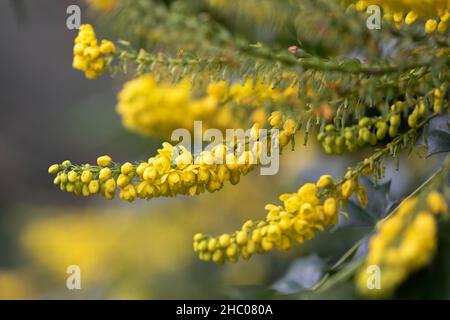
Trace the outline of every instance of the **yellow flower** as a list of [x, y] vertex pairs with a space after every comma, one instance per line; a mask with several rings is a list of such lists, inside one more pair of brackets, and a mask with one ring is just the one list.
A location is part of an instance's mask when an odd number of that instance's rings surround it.
[[97, 164], [102, 167], [106, 167], [110, 166], [112, 162], [112, 158], [109, 156], [105, 155], [97, 158]]
[[[283, 207], [269, 204], [264, 207], [268, 212], [265, 220], [257, 222], [247, 221], [243, 224], [241, 229], [233, 234], [224, 234], [219, 237], [214, 237], [203, 234], [195, 234], [193, 248], [198, 254], [200, 259], [206, 261], [212, 260], [213, 262], [222, 264], [226, 261], [235, 262], [240, 258], [248, 259], [255, 253], [264, 253], [274, 249], [287, 250], [295, 243], [299, 244], [314, 237], [317, 231], [323, 231], [326, 227], [337, 223], [339, 211], [339, 198], [328, 197], [320, 191], [314, 183], [306, 183], [296, 193], [280, 195], [280, 200], [284, 203]], [[207, 243], [218, 244], [220, 245], [206, 245]]]
[[427, 205], [431, 212], [435, 214], [448, 213], [448, 206], [446, 201], [444, 197], [440, 193], [436, 191], [433, 191], [428, 194], [426, 201]]
[[342, 194], [345, 199], [348, 199], [352, 194], [355, 189], [355, 184], [353, 180], [346, 180], [342, 187]]
[[[85, 165], [81, 166], [74, 166], [70, 164], [52, 165], [49, 169], [49, 173], [56, 175], [54, 182], [61, 190], [87, 196], [98, 192], [108, 199], [114, 198], [116, 187], [120, 188], [120, 199], [128, 201], [132, 201], [138, 198], [145, 199], [164, 196], [174, 196], [179, 194], [190, 195], [197, 195], [206, 191], [213, 192], [219, 190], [228, 182], [235, 184], [239, 182], [240, 176], [247, 173], [260, 163], [258, 150], [243, 152], [237, 157], [239, 151], [234, 144], [219, 144], [210, 151], [204, 151], [195, 157], [184, 147], [176, 148], [170, 144], [165, 142], [154, 157], [149, 158], [147, 162], [142, 162], [135, 164], [128, 162], [121, 165], [113, 163], [111, 157], [105, 155], [97, 159], [98, 166]], [[99, 191], [96, 184], [89, 186], [92, 180], [99, 181]], [[175, 150], [180, 150], [181, 154], [176, 153]], [[81, 171], [81, 176], [77, 173]], [[224, 158], [227, 162], [223, 162]]]
[[88, 24], [80, 26], [79, 34], [75, 39], [73, 51], [74, 56], [73, 63], [73, 68], [80, 70], [85, 72], [85, 76], [90, 79], [94, 79], [102, 74], [106, 65], [106, 57], [115, 51], [115, 48], [113, 43], [107, 40], [102, 40], [101, 46], [99, 46], [93, 27]]
[[[448, 0], [430, 0], [426, 1], [414, 0], [397, 0], [393, 1], [379, 0], [355, 0], [350, 2], [356, 3], [356, 8], [363, 12], [369, 5], [377, 5], [382, 7], [385, 18], [391, 17], [396, 24], [396, 25], [401, 26], [403, 19], [405, 24], [410, 25], [420, 21], [420, 23], [425, 23], [425, 29], [426, 33], [433, 33], [438, 28], [439, 32], [445, 33], [447, 29], [446, 21], [448, 20], [449, 12], [449, 4]], [[436, 17], [439, 17], [442, 23], [439, 29]]]
[[328, 188], [334, 185], [334, 183], [333, 179], [331, 175], [324, 175], [320, 177], [316, 184], [318, 188]]
[[[427, 197], [427, 210], [417, 212], [418, 197], [415, 197], [402, 202], [396, 213], [380, 224], [378, 233], [370, 240], [369, 247], [369, 251], [365, 263], [358, 273], [356, 280], [358, 289], [363, 295], [373, 298], [382, 298], [389, 297], [402, 282], [412, 273], [427, 265], [431, 260], [436, 250], [437, 242], [437, 231], [436, 220], [432, 212], [440, 212], [447, 208], [441, 207], [443, 198], [438, 192], [432, 191]], [[368, 267], [376, 265], [381, 269], [381, 289], [371, 290], [368, 284], [369, 279]]]
[[430, 33], [432, 33], [436, 31], [438, 24], [438, 22], [434, 19], [430, 19], [426, 22], [425, 27], [425, 32], [429, 34]]

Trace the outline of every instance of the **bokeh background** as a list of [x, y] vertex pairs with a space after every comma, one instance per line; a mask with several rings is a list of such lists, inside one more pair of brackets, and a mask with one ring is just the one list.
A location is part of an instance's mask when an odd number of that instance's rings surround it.
[[[94, 299], [253, 298], [270, 296], [274, 282], [277, 288], [287, 288], [315, 283], [321, 272], [312, 268], [305, 278], [300, 279], [295, 275], [297, 262], [316, 257], [324, 258], [331, 264], [360, 238], [364, 227], [356, 227], [333, 233], [325, 233], [309, 243], [288, 253], [272, 253], [235, 264], [220, 266], [199, 261], [192, 249], [192, 237], [197, 231], [218, 234], [234, 230], [249, 218], [264, 217], [264, 204], [276, 202], [279, 194], [296, 190], [302, 183], [316, 179], [323, 173], [342, 174], [347, 166], [360, 158], [328, 157], [312, 144], [306, 147], [298, 145], [294, 152], [287, 151], [282, 157], [281, 170], [276, 176], [260, 176], [258, 170], [247, 176], [236, 186], [227, 185], [221, 192], [193, 197], [182, 197], [125, 203], [115, 200], [110, 202], [94, 197], [87, 199], [60, 192], [46, 172], [49, 165], [69, 158], [75, 163], [93, 162], [98, 155], [108, 154], [119, 161], [145, 159], [154, 153], [161, 141], [141, 138], [123, 128], [115, 111], [116, 95], [125, 79], [119, 77], [112, 79], [106, 75], [95, 81], [87, 81], [82, 74], [71, 68], [73, 40], [77, 31], [66, 29], [66, 7], [72, 3], [82, 6], [82, 20], [96, 25], [96, 17], [87, 11], [84, 2], [60, 0], [23, 1], [18, 5], [6, 0], [0, 2], [0, 275], [0, 299], [18, 298], [22, 299], [55, 298], [73, 299], [86, 298]], [[392, 163], [387, 169], [387, 179], [392, 179], [391, 197], [395, 199], [415, 188], [433, 168], [435, 160], [429, 161], [425, 167], [413, 157], [396, 172]], [[73, 264], [81, 266], [82, 290], [67, 290], [66, 285], [66, 268]], [[278, 282], [290, 273], [288, 281]]]

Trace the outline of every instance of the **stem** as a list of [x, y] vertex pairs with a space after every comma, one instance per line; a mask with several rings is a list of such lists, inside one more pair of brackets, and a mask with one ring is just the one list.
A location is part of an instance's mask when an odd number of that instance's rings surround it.
[[[450, 164], [450, 156], [448, 156], [441, 167], [435, 172], [423, 183], [417, 188], [407, 197], [393, 210], [384, 218], [377, 223], [378, 227], [380, 225], [395, 214], [404, 202], [405, 202], [418, 194], [426, 188], [431, 185], [437, 180], [441, 178], [443, 174], [445, 175]], [[324, 285], [330, 282], [332, 284], [325, 288], [329, 288], [345, 280], [354, 273], [363, 262], [365, 260], [362, 258], [359, 259], [354, 261], [352, 267], [352, 272], [347, 272], [349, 270], [343, 269], [333, 274], [330, 272], [326, 273], [322, 278], [312, 289], [313, 291], [324, 290]], [[339, 267], [352, 256], [363, 242], [365, 238], [362, 238], [354, 245], [335, 263], [331, 269], [332, 271]], [[375, 225], [373, 228], [375, 229]]]

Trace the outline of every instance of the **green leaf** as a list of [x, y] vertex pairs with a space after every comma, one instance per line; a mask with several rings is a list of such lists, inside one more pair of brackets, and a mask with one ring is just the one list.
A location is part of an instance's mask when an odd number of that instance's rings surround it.
[[298, 293], [310, 289], [320, 280], [324, 273], [325, 261], [316, 255], [315, 254], [298, 259], [293, 262], [286, 274], [272, 285], [272, 287], [278, 294], [289, 294]]
[[444, 114], [435, 118], [431, 120], [429, 124], [424, 130], [424, 137], [418, 140], [418, 145], [422, 145], [427, 147], [428, 149], [426, 156], [427, 158], [437, 153], [448, 152], [450, 151], [450, 117], [448, 114]]

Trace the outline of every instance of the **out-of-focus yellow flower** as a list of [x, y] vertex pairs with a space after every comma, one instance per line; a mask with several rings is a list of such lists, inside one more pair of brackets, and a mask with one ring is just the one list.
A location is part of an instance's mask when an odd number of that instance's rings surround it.
[[86, 0], [87, 4], [93, 9], [100, 12], [105, 13], [106, 13], [112, 10], [118, 6], [119, 2], [119, 0]]
[[[446, 213], [448, 209], [442, 195], [433, 190], [427, 197], [428, 208], [417, 212], [418, 204], [418, 198], [412, 198], [403, 202], [395, 214], [379, 226], [379, 232], [370, 241], [368, 254], [364, 265], [359, 272], [356, 279], [358, 290], [364, 295], [371, 298], [382, 298], [389, 297], [401, 283], [405, 281], [410, 274], [427, 265], [431, 260], [436, 250], [437, 242], [437, 232], [436, 219], [433, 213]], [[373, 276], [368, 271], [370, 266], [376, 266], [380, 268], [380, 288], [372, 288], [369, 283]]]
[[[383, 12], [386, 17], [392, 17], [397, 26], [401, 26], [403, 22], [408, 25], [415, 23], [417, 21], [425, 22], [425, 33], [433, 33], [437, 30], [441, 33], [447, 32], [448, 28], [447, 22], [450, 15], [450, 0], [430, 0], [426, 1], [418, 0], [392, 0], [388, 1], [384, 0], [356, 0], [351, 2], [355, 3], [356, 9], [363, 12], [369, 5], [377, 5], [383, 8]], [[439, 16], [439, 20], [435, 19]]]
[[217, 100], [201, 99], [197, 100], [193, 98], [190, 82], [187, 78], [176, 84], [157, 83], [151, 75], [144, 75], [126, 83], [119, 94], [118, 101], [117, 110], [122, 119], [124, 125], [131, 130], [140, 133], [147, 135], [157, 135], [155, 136], [167, 135], [177, 128], [183, 128], [192, 129], [194, 124], [194, 120], [202, 120], [207, 118], [212, 115], [217, 106]]
[[[193, 91], [189, 79], [184, 79], [178, 83], [157, 82], [152, 75], [147, 74], [127, 82], [119, 94], [117, 110], [125, 126], [131, 130], [145, 135], [166, 136], [172, 133], [175, 129], [184, 128], [192, 131], [195, 120], [202, 121], [204, 128], [216, 128], [223, 131], [235, 128], [246, 128], [249, 116], [255, 117], [255, 122], [265, 126], [267, 122], [266, 108], [284, 104], [294, 108], [299, 108], [299, 100], [297, 96], [298, 86], [291, 86], [285, 89], [272, 88], [271, 84], [260, 81], [256, 83], [252, 80], [247, 80], [243, 83], [237, 83], [230, 85], [223, 81], [208, 83], [205, 94], [198, 96]], [[295, 123], [292, 119], [287, 122], [285, 130], [291, 135], [295, 128]]]
[[31, 291], [31, 287], [30, 280], [27, 276], [19, 271], [6, 271], [0, 270], [0, 300], [19, 299], [26, 299], [30, 298]]
[[[138, 218], [124, 212], [115, 212], [113, 208], [105, 212], [88, 212], [84, 214], [64, 214], [58, 217], [52, 217], [36, 220], [25, 229], [22, 239], [22, 243], [37, 265], [47, 270], [61, 280], [67, 278], [66, 268], [71, 265], [78, 265], [81, 270], [82, 282], [87, 289], [92, 284], [104, 281], [103, 274], [113, 277], [118, 276], [124, 263], [131, 265], [137, 272], [147, 272], [168, 270], [180, 268], [189, 258], [189, 251], [185, 250], [174, 255], [168, 255], [167, 252], [175, 252], [182, 240], [182, 232], [178, 229], [183, 226], [175, 224], [168, 218], [145, 215]], [[154, 242], [153, 239], [171, 239], [171, 241], [165, 241], [164, 245]]]
[[115, 51], [115, 45], [110, 41], [103, 39], [99, 45], [98, 43], [96, 35], [92, 26], [88, 24], [80, 26], [79, 34], [75, 39], [73, 51], [74, 56], [73, 63], [73, 68], [80, 70], [85, 72], [85, 76], [90, 79], [94, 79], [102, 74], [106, 66], [106, 57], [110, 54]]

